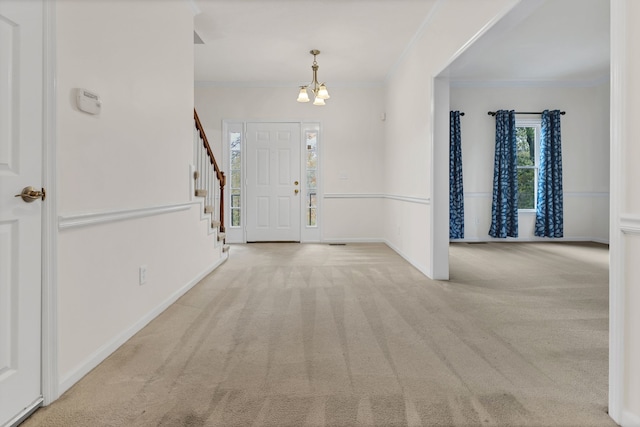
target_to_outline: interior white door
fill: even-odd
[[[246,199],[247,203],[246,214],[246,238],[247,242],[270,241],[300,241],[301,212],[300,171],[301,167],[300,148],[300,123],[247,123],[246,148]]]
[[[43,15],[43,1],[0,0],[0,425],[4,425],[40,404],[41,400],[41,249],[42,199],[36,199],[29,203],[14,195],[21,193],[24,187],[31,186],[40,191],[42,183]]]

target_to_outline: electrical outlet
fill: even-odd
[[[147,266],[145,265],[141,265],[139,268],[139,284],[142,285],[146,283],[147,279]]]

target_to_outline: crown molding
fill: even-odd
[[[406,58],[433,19],[436,13],[439,9],[444,1],[445,0],[437,0],[430,10],[418,29],[387,73],[384,80],[385,83],[389,82],[391,78],[395,75],[399,67],[406,59]]]
[[[537,87],[564,88],[595,87],[608,84],[610,80],[610,74],[608,73],[589,79],[495,79],[450,79],[450,86],[454,88],[458,87],[467,88],[498,88]]]
[[[291,82],[259,81],[243,81],[239,82],[223,81],[206,81],[196,80],[194,83],[194,87],[199,88],[292,88],[299,89],[299,87],[303,85],[299,81]],[[330,91],[333,88],[380,88],[385,84],[381,81],[349,82],[341,81],[328,83],[327,85]]]
[[[195,1],[196,0],[185,0],[187,3],[194,17],[202,13],[201,9],[198,7]]]

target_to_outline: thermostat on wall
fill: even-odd
[[[90,114],[96,115],[100,113],[101,109],[101,102],[98,94],[89,91],[85,89],[77,89],[76,100],[77,106],[80,110]]]

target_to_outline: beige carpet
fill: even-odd
[[[383,244],[352,244],[344,246],[284,244],[232,245],[230,260],[204,280],[49,407],[39,410],[23,426],[441,426],[615,426],[606,414],[608,338],[608,255],[606,246],[592,244],[506,243],[476,244],[451,244],[451,282],[430,281]]]

